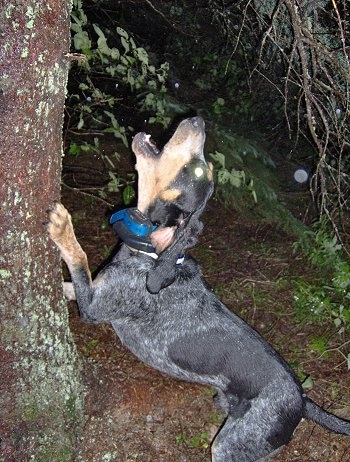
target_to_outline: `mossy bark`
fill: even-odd
[[[1,45],[0,50],[0,186],[1,198],[0,221],[0,343],[0,461],[74,461],[74,450],[83,414],[83,397],[79,359],[69,330],[67,308],[62,296],[60,261],[58,253],[47,237],[43,223],[46,219],[46,211],[55,199],[59,199],[62,150],[62,130],[64,103],[69,62],[66,57],[70,43],[69,23],[70,0],[29,0],[25,2],[5,1],[0,14]]]

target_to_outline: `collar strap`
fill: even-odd
[[[153,224],[149,218],[144,215],[141,211],[136,208],[127,208],[119,211],[113,214],[110,219],[110,224],[112,224],[114,232],[117,234],[130,250],[135,252],[145,254],[156,260],[158,257],[156,250],[151,243],[150,234],[158,227]],[[184,262],[185,256],[181,254],[179,254],[175,265],[180,266]]]
[[[129,246],[128,247],[130,251],[137,253],[144,254],[156,260],[158,259],[158,255],[155,253],[146,252],[141,250],[135,249]],[[181,266],[183,263],[185,259],[185,255],[181,254],[179,254],[177,260],[175,264],[175,266]]]
[[[159,259],[158,258],[158,255],[155,253],[151,252],[147,252],[133,248],[129,246],[128,245],[129,250],[133,252],[147,255],[155,260]]]

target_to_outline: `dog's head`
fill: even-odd
[[[150,140],[150,136],[144,133],[140,133],[135,136],[132,144],[132,148],[137,158],[136,168],[138,172],[138,209],[152,221],[158,227],[151,235],[151,241],[158,255],[155,267],[148,276],[147,285],[149,291],[155,293],[172,283],[176,275],[175,263],[179,254],[196,243],[196,237],[202,228],[199,218],[213,190],[213,182],[212,165],[206,163],[203,152],[205,138],[204,123],[203,119],[199,117],[193,117],[182,121],[172,137],[160,152]]]

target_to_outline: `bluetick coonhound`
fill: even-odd
[[[264,461],[290,440],[297,425],[303,417],[311,420],[333,432],[350,435],[350,423],[325,411],[306,396],[293,370],[259,334],[223,305],[201,279],[198,265],[194,259],[186,255],[186,250],[194,245],[202,228],[199,218],[213,190],[212,166],[204,159],[203,150],[205,138],[204,123],[200,116],[182,120],[173,136],[160,152],[147,135],[141,132],[134,137],[132,147],[137,159],[136,168],[138,172],[138,206],[134,209],[125,209],[112,216],[111,223],[124,242],[112,261],[92,281],[86,255],[77,241],[73,229],[70,215],[61,203],[55,203],[49,214],[48,233],[58,247],[71,275],[73,286],[66,286],[72,298],[75,293],[81,317],[88,323],[111,323],[123,343],[142,361],[165,373],[183,380],[210,385],[217,390],[217,403],[227,412],[227,418],[212,444],[212,462],[243,462]]]

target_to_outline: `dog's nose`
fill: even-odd
[[[197,116],[198,117],[194,117],[190,119],[189,119],[193,127],[196,128],[204,130],[204,125],[205,127],[204,121],[201,117]]]

